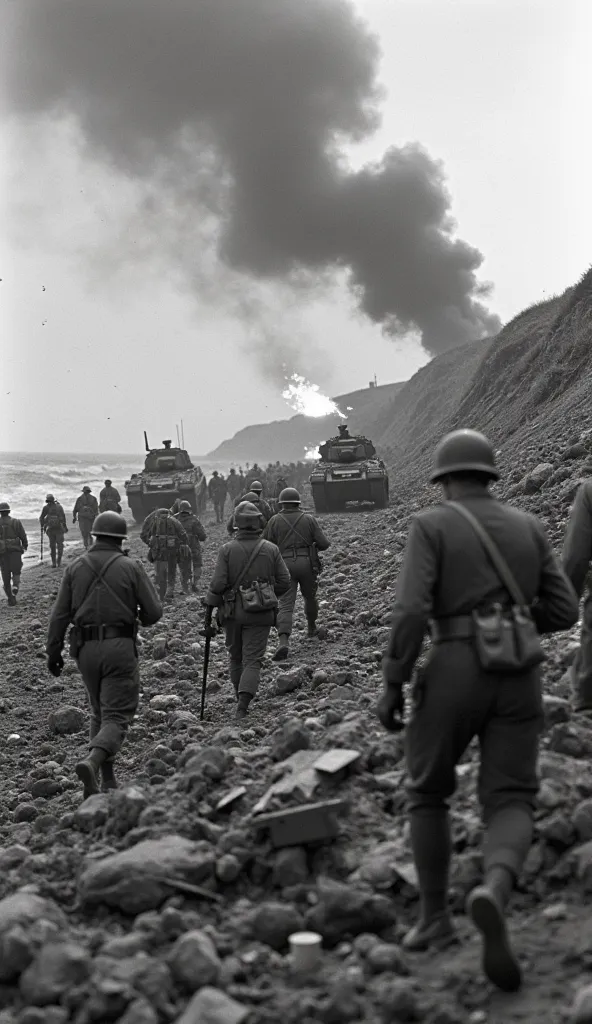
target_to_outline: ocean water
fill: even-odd
[[[38,562],[40,555],[40,529],[38,520],[48,492],[52,493],[65,509],[69,531],[66,537],[66,546],[80,543],[79,527],[71,523],[72,508],[84,485],[88,484],[97,499],[106,479],[110,479],[121,494],[123,512],[127,510],[124,483],[132,473],[142,471],[145,455],[139,451],[138,455],[57,453],[0,453],[0,501],[9,501],[14,516],[22,521],[29,537],[29,550],[24,558],[25,566]],[[192,461],[209,477],[214,467],[226,474],[230,466],[192,457]]]

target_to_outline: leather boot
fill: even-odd
[[[89,796],[100,793],[99,784],[94,764],[89,758],[78,763],[75,767],[75,772],[83,785],[83,799],[86,800]]]
[[[511,947],[507,932],[504,911],[492,889],[486,884],[474,889],[468,896],[466,908],[468,915],[481,934],[482,942],[482,966],[485,975],[496,987],[505,992],[517,992],[521,986],[522,978],[520,965]]]
[[[114,773],[114,768],[112,760],[107,760],[100,766],[101,782],[101,792],[107,792],[118,788],[116,779]]]

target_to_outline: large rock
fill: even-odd
[[[0,900],[0,982],[8,982],[16,979],[32,960],[37,943],[36,934],[43,931],[44,923],[48,922],[61,930],[66,928],[66,918],[55,904],[31,892],[22,890]]]
[[[524,492],[526,495],[535,493],[540,490],[543,485],[552,475],[554,471],[554,466],[550,463],[541,463],[525,477],[522,483]]]
[[[148,804],[147,796],[139,787],[130,786],[123,789],[116,790],[110,794],[108,830],[118,835],[124,835],[136,826],[142,812]]]
[[[303,919],[293,906],[287,903],[269,901],[261,904],[255,912],[251,921],[251,933],[255,939],[269,946],[277,951],[282,951],[287,945],[289,934],[303,930]]]
[[[573,722],[556,724],[551,730],[549,736],[549,750],[568,756],[583,759],[592,756],[592,730]]]
[[[34,960],[20,977],[20,988],[23,998],[27,1003],[37,1006],[47,1006],[59,1002],[62,995],[71,988],[84,982],[90,974],[91,957],[81,946],[73,942],[58,942],[43,946]]]
[[[101,793],[91,795],[78,807],[74,814],[74,822],[79,829],[86,832],[90,832],[101,827],[107,820],[109,812],[109,795]]]
[[[153,697],[150,701],[150,707],[152,710],[163,711],[167,711],[173,708],[181,707],[183,703],[182,699],[178,695],[170,694],[160,694]]]
[[[297,751],[308,749],[311,744],[311,732],[304,725],[299,718],[291,718],[272,734],[271,741],[271,755],[274,760],[280,761],[284,760]]]
[[[392,901],[386,897],[369,893],[330,879],[321,879],[318,886],[319,902],[307,915],[307,925],[311,930],[319,932],[330,946],[335,945],[344,938],[367,932],[379,933],[396,922],[396,915]]]
[[[301,667],[297,667],[286,672],[282,673],[277,677],[275,687],[275,693],[278,695],[284,695],[297,689],[303,685],[307,680],[307,672]]]
[[[183,1013],[176,1019],[175,1024],[242,1024],[250,1014],[251,1007],[244,1006],[216,988],[204,987],[197,993],[193,997]]]
[[[171,887],[165,883],[167,878],[174,878],[197,884],[213,878],[215,862],[212,847],[204,842],[193,842],[175,834],[154,840],[145,840],[128,849],[87,864],[79,878],[79,894],[83,903],[89,905],[103,903],[119,909],[125,913],[134,915],[157,908],[172,892]]]
[[[180,937],[175,944],[169,956],[169,964],[174,978],[188,991],[193,993],[204,986],[214,985],[219,981],[222,965],[214,945],[210,937],[203,931],[196,930],[188,932]]]
[[[49,714],[48,723],[51,732],[61,735],[72,734],[80,732],[85,724],[86,717],[83,711],[73,706],[66,705],[58,708]]]

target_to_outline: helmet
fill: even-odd
[[[8,512],[10,511],[10,507],[9,503],[5,502],[1,502],[0,505],[0,512]]]
[[[170,515],[172,511],[168,508],[163,507],[156,510],[158,515]]]
[[[93,536],[106,536],[121,539],[127,535],[127,525],[123,516],[113,511],[106,511],[99,514],[94,521],[91,532]]]
[[[481,433],[467,429],[461,429],[448,434],[441,440],[436,449],[434,460],[434,466],[430,479],[432,483],[436,483],[448,474],[471,471],[483,473],[495,480],[499,479],[499,474],[495,466],[494,450],[488,439]]]
[[[86,485],[84,487],[83,485],[82,491],[87,493],[91,493],[91,490],[90,486]]]
[[[179,507],[179,511],[183,511],[192,512],[192,507],[190,502],[186,500],[182,500],[180,503]]]
[[[49,493],[46,496],[46,502],[51,502],[55,501],[55,498],[53,494]]]
[[[250,501],[243,500],[236,509],[234,515],[236,526],[251,526],[263,523],[263,517],[259,510]]]
[[[301,500],[299,492],[294,487],[285,487],[280,493],[278,500],[280,504],[300,504]]]
[[[259,500],[261,496],[253,491],[249,491],[241,498],[241,502],[255,502]]]
[[[260,481],[255,480],[251,484],[250,488],[252,492],[257,492],[260,494],[263,490],[263,486]]]

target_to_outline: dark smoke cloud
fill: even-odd
[[[183,235],[180,247],[185,254],[201,210],[217,219],[216,245],[223,262],[258,279],[310,283],[333,268],[344,270],[361,309],[391,334],[420,330],[424,347],[432,354],[498,330],[499,322],[482,301],[488,290],[475,277],[483,259],[478,250],[455,238],[442,168],[418,144],[388,150],[381,162],[354,172],[347,167],[341,146],[364,139],[377,128],[380,94],[376,84],[378,45],[347,0],[20,0],[12,5],[5,93],[9,113],[21,118],[76,116],[91,154],[133,179],[159,182],[156,201]],[[190,254],[199,279],[200,245]]]

